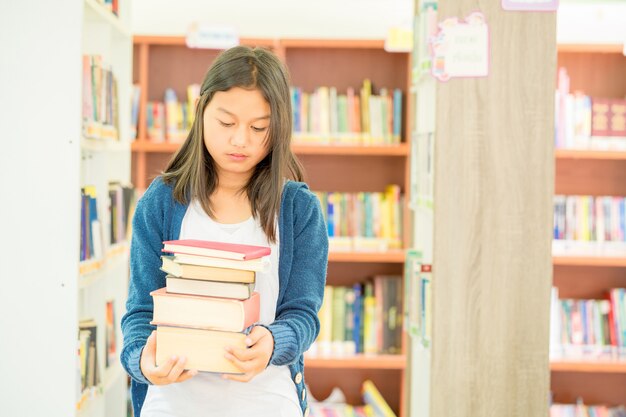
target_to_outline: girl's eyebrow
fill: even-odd
[[[229,111],[221,107],[218,107],[217,110],[227,114],[231,116],[236,118],[236,115]],[[270,115],[266,115],[258,117],[257,117],[251,120],[258,121],[256,120],[270,119]]]

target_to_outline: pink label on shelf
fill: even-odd
[[[489,72],[489,34],[488,27],[483,14],[479,12],[470,13],[464,20],[455,17],[446,19],[439,23],[437,34],[430,39],[432,64],[431,72],[434,77],[441,81],[447,81],[452,78],[473,77],[487,77]]]

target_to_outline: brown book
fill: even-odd
[[[244,333],[199,329],[173,327],[158,325],[156,333],[156,362],[157,367],[173,356],[184,356],[188,359],[184,368],[207,372],[242,374],[241,370],[224,357],[226,347],[240,348],[245,349],[245,340],[246,336]]]
[[[166,289],[167,293],[194,295],[226,298],[239,299],[241,300],[249,298],[252,294],[254,289],[254,283],[245,283],[229,282],[211,281],[180,278],[168,275],[166,278]]]
[[[175,294],[167,293],[165,287],[151,293],[154,303],[153,324],[174,326],[189,327],[238,332],[242,331],[259,320],[260,310],[260,293],[254,292],[251,297],[245,300],[239,300],[223,298]]]
[[[626,100],[622,99],[614,99],[592,98],[592,136],[605,137],[626,137]]]
[[[202,280],[229,282],[251,283],[255,283],[255,272],[251,270],[230,269],[199,265],[187,264],[175,262],[173,256],[161,256],[162,262],[161,270],[175,277]]]

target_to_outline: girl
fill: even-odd
[[[124,344],[120,360],[131,377],[131,394],[136,417],[265,416],[308,416],[307,395],[303,373],[303,354],[318,335],[319,327],[317,314],[322,302],[328,254],[327,234],[319,202],[303,182],[301,166],[290,150],[292,117],[286,69],[273,54],[263,49],[239,46],[222,52],[211,66],[202,83],[193,126],[185,142],[160,177],[154,180],[138,203],[134,217],[130,264],[131,272],[127,311],[122,320]],[[187,238],[271,246],[271,267],[268,272],[256,274],[256,289],[261,295],[260,323],[251,329],[246,340],[247,349],[224,351],[225,356],[243,371],[243,375],[221,375],[185,370],[185,357],[175,357],[157,367],[155,363],[155,337],[150,323],[153,313],[151,291],[165,286],[165,273],[159,270],[162,241]]]

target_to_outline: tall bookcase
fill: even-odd
[[[80,168],[80,186],[94,186],[96,191],[98,217],[101,223],[104,244],[102,257],[83,261],[79,265],[78,288],[78,320],[91,319],[97,324],[97,369],[101,374],[99,386],[94,390],[83,393],[77,406],[77,414],[81,416],[125,416],[127,405],[127,379],[119,360],[119,354],[122,342],[119,322],[125,311],[125,304],[128,288],[128,240],[112,243],[109,235],[116,209],[112,209],[109,193],[109,183],[114,182],[129,186],[130,180],[130,103],[132,81],[132,37],[130,31],[130,3],[121,1],[117,17],[104,4],[93,0],[85,0],[82,45],[82,54],[101,57],[103,67],[109,69],[116,80],[116,88],[111,91],[113,102],[117,102],[118,139],[106,139],[97,134],[90,138],[82,136],[80,142],[81,163]],[[109,356],[107,365],[107,302],[112,303],[115,334],[115,351]]]
[[[374,146],[330,146],[294,145],[294,150],[305,166],[308,184],[313,191],[359,192],[382,192],[387,184],[398,184],[407,199],[409,149],[406,122],[406,106],[409,81],[409,53],[386,53],[383,40],[241,39],[243,45],[270,47],[289,67],[291,84],[311,93],[318,86],[335,86],[340,93],[351,87],[358,89],[368,77],[376,90],[382,87],[389,89],[400,88],[403,92],[403,136],[400,145]],[[187,48],[183,37],[135,36],[134,41],[134,82],[139,85],[141,90],[138,138],[132,145],[132,177],[139,190],[145,189],[153,177],[157,175],[179,145],[166,143],[152,143],[147,140],[145,114],[146,102],[152,100],[162,101],[165,88],[172,87],[180,97],[185,97],[186,86],[192,83],[199,83],[218,51]],[[340,386],[350,404],[362,404],[360,389],[365,379],[372,379],[396,413],[403,415],[405,353],[397,355],[375,355],[334,358],[305,358],[307,383],[314,397],[324,399],[334,386]],[[332,285],[352,285],[377,275],[401,275],[405,256],[402,249],[379,253],[365,253],[343,252],[330,254],[327,284]],[[408,247],[409,223],[407,210],[403,208],[404,230],[404,247]]]
[[[94,185],[97,191],[98,215],[104,233],[108,232],[108,181],[128,182],[130,178],[130,148],[129,137],[132,48],[130,30],[129,1],[119,1],[119,18],[102,3],[94,0],[37,4],[13,3],[2,9],[3,40],[3,61],[12,65],[3,67],[2,83],[3,98],[10,106],[2,111],[7,149],[2,158],[2,187],[4,191],[1,228],[7,238],[1,249],[11,260],[2,271],[3,300],[0,312],[3,338],[1,367],[10,377],[3,381],[0,410],[1,415],[29,415],[107,417],[122,417],[126,415],[127,382],[117,356],[121,345],[121,332],[117,323],[117,351],[105,368],[105,339],[107,302],[113,300],[116,323],[123,314],[128,281],[126,244],[104,245],[100,259],[81,262],[81,186]],[[99,55],[117,79],[117,101],[119,105],[119,140],[87,139],[82,133],[83,55]],[[91,393],[82,392],[78,356],[79,320],[91,319],[95,322],[100,382]]]
[[[622,151],[609,151],[557,149],[555,153],[555,194],[605,196],[603,195],[626,196],[626,153]],[[623,46],[616,44],[593,44],[589,45],[573,44],[564,44],[558,46],[558,66],[566,68],[570,77],[570,91],[581,91],[590,96],[598,98],[626,98],[626,58],[623,54]],[[588,404],[626,405],[626,362],[566,361],[552,361],[551,387],[556,401],[573,403],[580,397]],[[553,283],[558,289],[560,298],[589,299],[603,299],[610,288],[626,287],[626,259],[622,257],[554,257],[553,262]]]

